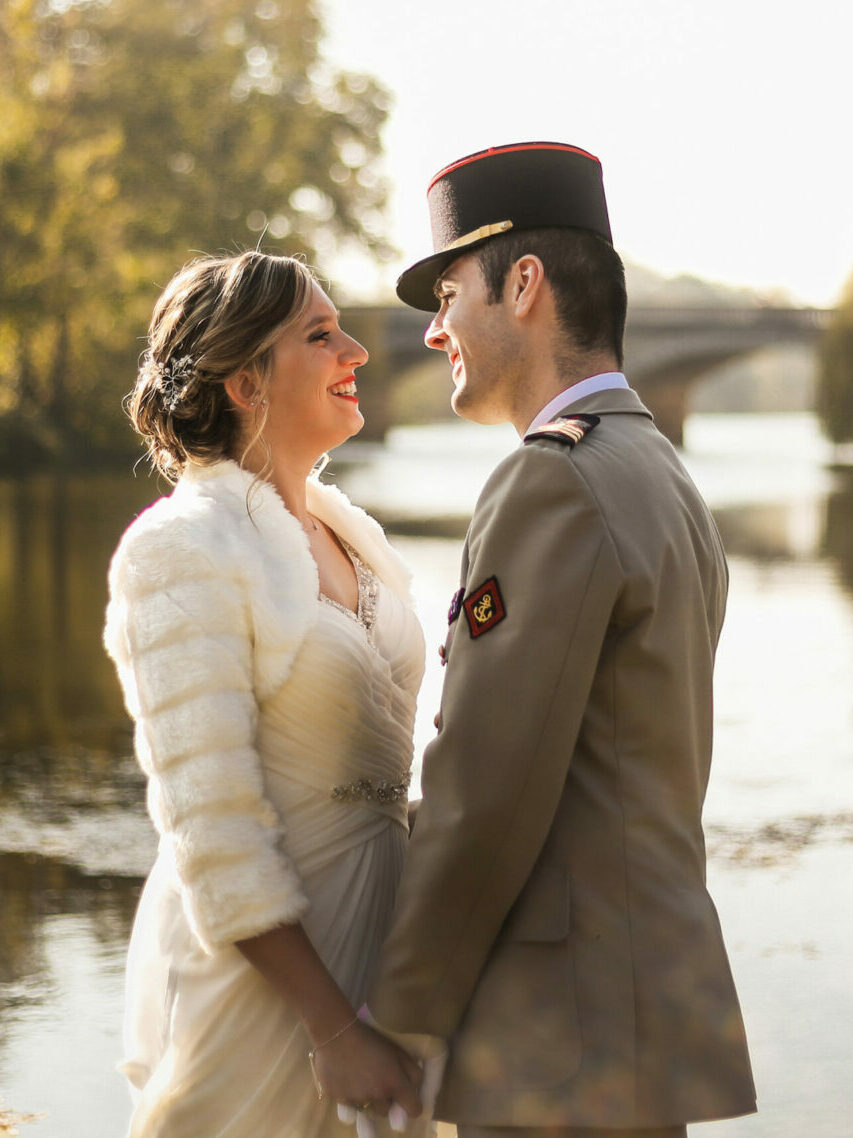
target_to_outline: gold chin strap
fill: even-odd
[[[452,250],[472,243],[479,240],[507,231],[513,227],[512,219],[485,225],[458,238],[445,247],[441,252]]]

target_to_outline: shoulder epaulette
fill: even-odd
[[[526,434],[523,441],[527,443],[539,439],[548,439],[564,443],[572,448],[600,423],[600,417],[593,415],[577,415],[558,418],[535,428]]]

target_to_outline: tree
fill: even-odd
[[[108,450],[115,445],[119,395],[129,387],[153,299],[176,268],[196,252],[235,250],[258,244],[286,253],[303,252],[320,268],[337,246],[353,241],[387,256],[382,234],[385,187],[376,172],[380,129],[388,111],[386,93],[369,77],[332,71],[323,61],[318,45],[321,28],[311,0],[9,0],[0,11],[0,413],[7,450],[58,454]]]
[[[819,353],[819,371],[817,397],[817,410],[827,437],[836,444],[853,442],[853,276],[842,294],[841,300],[823,337]]]

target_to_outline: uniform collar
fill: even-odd
[[[627,388],[609,389],[587,395],[563,407],[558,414],[565,411],[571,414],[592,414],[599,415],[625,413],[640,414],[652,419],[652,414],[644,404],[635,390],[629,387]]]
[[[575,383],[562,391],[547,404],[537,415],[528,428],[525,434],[546,423],[555,417],[557,413],[566,409],[587,396],[606,391],[629,389],[629,386],[623,372],[606,372],[597,374]]]

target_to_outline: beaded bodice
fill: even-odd
[[[372,570],[360,557],[356,550],[342,539],[341,544],[352,562],[356,574],[358,595],[357,612],[321,592],[320,597],[322,601],[360,623],[366,632],[369,643],[374,643],[374,630],[378,589],[378,581]]]
[[[406,799],[413,748],[412,736],[417,694],[423,670],[423,635],[412,609],[378,579],[353,549],[347,548],[358,580],[358,612],[320,595],[318,620],[304,640],[286,684],[261,709],[258,739],[270,795],[287,821],[287,846],[294,855],[325,854],[319,838],[328,843],[330,832],[352,832],[360,806],[406,825]]]

